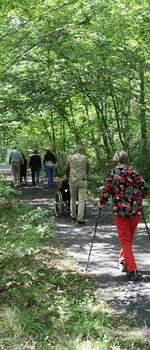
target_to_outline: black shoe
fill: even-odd
[[[135,271],[129,272],[127,273],[128,279],[131,281],[137,281],[141,280],[141,275],[139,275],[137,270],[133,270]]]
[[[123,261],[119,264],[120,270],[120,272],[127,272],[127,270],[126,265],[124,261]]]
[[[71,218],[71,221],[74,222],[76,221],[76,218]]]
[[[84,225],[85,223],[85,221],[80,221],[79,219],[78,224],[80,225]]]

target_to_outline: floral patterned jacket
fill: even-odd
[[[120,164],[118,166],[111,170],[110,175],[106,178],[102,192],[100,196],[100,203],[103,205],[107,204],[108,198],[112,195],[113,205],[113,213],[120,217],[132,217],[136,215],[141,215],[142,199],[145,198],[148,193],[149,189],[143,178],[141,176],[133,167]]]

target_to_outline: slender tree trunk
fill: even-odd
[[[110,157],[111,152],[110,151],[108,139],[107,134],[107,132],[103,126],[103,121],[101,121],[100,113],[99,109],[96,108],[96,113],[99,125],[101,126],[101,131],[103,139],[104,145],[106,152],[107,163],[109,163],[110,159],[111,155]]]
[[[95,150],[96,156],[98,163],[100,163],[100,153],[101,155],[100,148],[100,139],[98,143],[98,141],[95,137],[94,132],[92,128],[90,128],[90,138],[92,142],[92,146],[93,146]],[[86,117],[89,124],[89,118],[90,120],[89,115],[88,106],[85,103]]]
[[[53,150],[56,155],[57,155],[56,145],[55,134],[55,129],[53,117],[53,113],[51,109],[51,122],[52,134],[52,138]]]
[[[51,134],[49,133],[47,125],[41,113],[40,116],[43,123],[43,125],[47,133],[48,137],[50,141],[50,145],[52,146],[53,144]]]
[[[65,122],[64,118],[61,118],[62,130],[62,142],[61,142],[63,146],[63,151],[62,149],[64,155],[66,152],[66,135],[65,126]]]
[[[147,141],[147,131],[146,114],[145,97],[145,90],[144,75],[144,71],[145,70],[141,69],[140,76],[140,119],[141,137],[141,143],[142,147],[141,152],[142,150],[142,155],[144,155],[148,148]]]
[[[114,113],[117,125],[119,137],[121,144],[123,148],[124,150],[125,148],[125,143],[122,136],[122,132],[120,124],[120,118],[117,104],[114,91],[112,83],[110,81],[110,93],[112,100],[113,103]]]

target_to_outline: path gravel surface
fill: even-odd
[[[147,234],[144,223],[139,224],[133,247],[134,253],[138,266],[139,271],[142,273],[142,281],[138,282],[129,282],[125,273],[120,273],[118,265],[118,261],[120,246],[117,237],[116,229],[112,217],[111,208],[105,207],[101,213],[93,246],[87,271],[91,275],[96,279],[99,287],[103,290],[103,294],[105,298],[116,310],[131,313],[135,313],[143,325],[143,330],[150,340],[150,240]],[[57,222],[56,226],[60,236],[65,246],[69,247],[70,253],[79,264],[84,268],[86,268],[89,252],[95,229],[95,225],[98,213],[97,207],[90,203],[87,203],[87,214],[86,225],[81,227],[76,223],[72,223],[69,218],[60,218]]]
[[[113,220],[111,211],[111,207],[106,207],[102,210],[97,229],[96,235],[94,241],[87,273],[93,276],[97,282],[98,287],[102,290],[104,298],[110,303],[113,308],[120,312],[134,313],[138,319],[140,318],[142,327],[142,331],[150,340],[150,240],[148,236],[143,221],[139,224],[133,247],[134,253],[138,266],[139,271],[142,273],[143,279],[139,282],[129,282],[125,274],[120,272],[118,266],[118,259],[120,247],[117,237],[116,230]],[[88,257],[93,236],[98,212],[97,206],[87,201],[86,220],[86,225],[80,226],[76,223],[72,223],[68,214],[64,214],[61,218],[55,219],[56,229],[64,246],[68,248],[70,254],[83,269],[86,268]],[[49,210],[50,216],[54,216],[54,200],[56,192],[56,186],[49,190],[42,182],[40,189],[33,189],[30,184],[20,190],[20,201],[27,202],[34,207],[40,206]],[[148,223],[149,229],[150,224]]]

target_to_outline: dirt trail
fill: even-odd
[[[104,298],[111,304],[113,308],[119,311],[123,311],[136,314],[138,319],[140,319],[143,326],[142,330],[150,340],[150,241],[146,232],[144,222],[139,224],[137,233],[134,242],[134,252],[139,269],[143,276],[143,281],[136,283],[127,281],[126,274],[120,273],[118,266],[118,257],[120,248],[116,233],[116,229],[113,221],[110,207],[106,207],[102,211],[97,229],[89,264],[88,273],[94,276],[98,283],[99,287],[103,292]],[[62,218],[56,219],[56,229],[64,246],[68,248],[71,256],[84,268],[86,267],[90,247],[94,231],[95,224],[98,212],[97,206],[87,202],[86,222],[86,226],[80,226],[76,223],[71,222],[69,217],[66,213]],[[21,191],[21,195],[20,199],[24,202],[28,202],[31,206],[35,207],[39,206],[44,208],[48,208],[52,217],[54,214],[53,209],[56,190],[55,185],[51,190],[47,189],[43,186],[39,189],[34,189],[30,187],[24,187]]]
[[[141,222],[138,227],[137,233],[134,242],[133,248],[139,271],[142,273],[143,278],[141,282],[129,282],[127,279],[126,274],[120,272],[118,266],[118,261],[120,246],[117,237],[116,228],[112,220],[111,208],[106,207],[102,211],[90,258],[88,273],[92,274],[97,281],[99,286],[103,291],[104,296],[111,305],[118,311],[124,311],[128,313],[135,313],[141,321],[143,325],[143,332],[150,338],[150,241],[145,229],[145,225]],[[69,219],[62,218],[57,221],[57,229],[64,243],[70,250],[71,254],[76,260],[80,264],[84,267],[86,267],[89,252],[94,232],[94,228],[98,212],[97,207],[88,202],[86,226],[79,227],[76,223],[71,223]]]
[[[120,273],[118,266],[118,259],[120,246],[118,241],[110,207],[106,207],[102,211],[97,229],[90,260],[88,271],[87,273],[95,277],[99,287],[103,292],[104,297],[112,306],[115,310],[127,312],[128,314],[133,313],[141,320],[141,330],[150,340],[150,240],[148,236],[143,221],[139,224],[133,247],[134,253],[138,266],[139,271],[143,274],[143,280],[139,282],[128,282],[126,274]],[[87,201],[86,222],[86,226],[80,226],[76,223],[72,223],[68,215],[64,215],[62,218],[56,219],[56,229],[64,246],[68,248],[71,256],[84,268],[86,267],[89,252],[98,213],[98,207]],[[30,184],[20,190],[20,200],[24,202],[28,202],[31,206],[35,207],[39,206],[50,210],[50,216],[54,216],[54,200],[56,192],[56,185],[49,190],[42,182],[40,189],[33,189]]]

